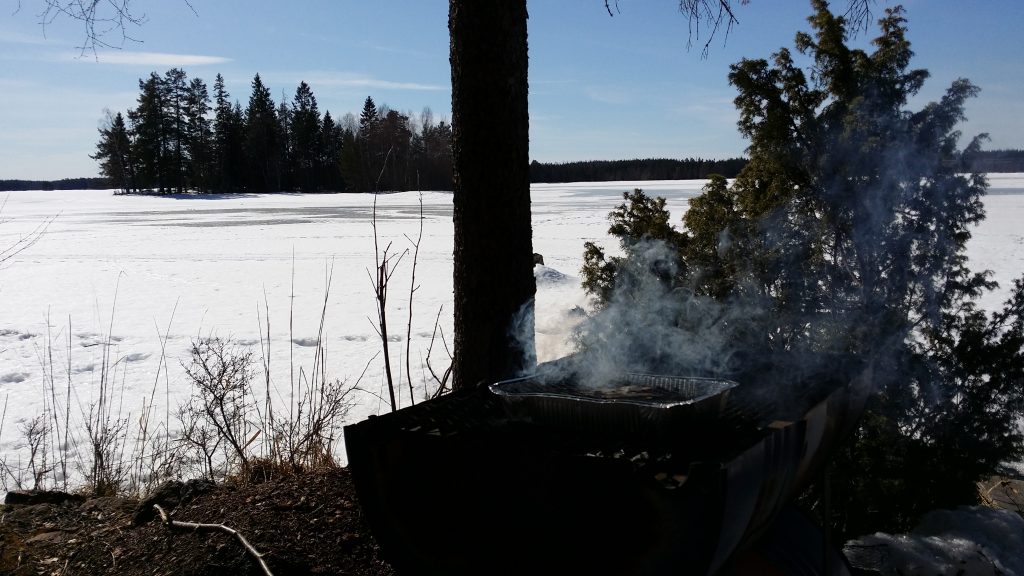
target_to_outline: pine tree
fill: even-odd
[[[205,192],[212,189],[214,160],[212,151],[213,145],[213,133],[210,121],[207,116],[210,110],[210,100],[206,84],[200,78],[194,78],[189,84],[185,101],[185,148],[189,161],[189,168],[188,177],[189,187]]]
[[[186,103],[188,96],[187,75],[182,69],[174,68],[165,73],[161,86],[164,96],[162,100],[164,107],[163,117],[165,121],[166,149],[165,153],[169,160],[169,178],[166,185],[173,188],[179,193],[183,193],[187,189],[186,179],[190,163],[187,153],[187,132]]]
[[[452,82],[454,192],[453,199],[454,249],[454,338],[453,387],[464,389],[482,382],[493,382],[531,369],[535,356],[531,343],[518,342],[510,337],[510,327],[520,318],[526,319],[524,329],[532,334],[532,314],[527,314],[536,290],[533,268],[532,232],[530,215],[527,20],[526,0],[502,1],[450,0],[449,7],[450,55]]]
[[[410,145],[412,134],[407,116],[394,110],[385,110],[377,124],[375,149],[379,151],[380,162],[377,171],[380,181],[376,189],[383,190],[399,191],[410,189],[413,183],[409,175]]]

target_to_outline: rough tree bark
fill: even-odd
[[[449,0],[450,57],[452,84],[454,186],[454,389],[510,377],[534,362],[532,309],[535,286],[533,271],[528,148],[527,15],[525,0]],[[513,330],[532,336],[521,341],[513,336]]]

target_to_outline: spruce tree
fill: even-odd
[[[295,178],[297,170],[294,164],[295,160],[292,137],[293,125],[293,113],[282,93],[282,100],[276,110],[276,139],[278,143],[276,161],[278,167],[277,180],[273,189],[281,191],[286,190],[292,190],[296,187]]]
[[[126,193],[134,190],[134,170],[131,153],[131,138],[122,115],[119,111],[115,116],[109,118],[106,126],[99,129],[101,137],[97,145],[96,153],[90,157],[100,162],[100,174],[109,180],[111,186],[121,190]]]
[[[275,106],[269,90],[263,83],[258,73],[252,81],[252,90],[245,116],[245,144],[246,162],[248,169],[248,189],[257,192],[267,192],[275,189],[279,179],[278,150],[278,127]]]
[[[301,82],[297,88],[292,103],[292,121],[291,146],[294,157],[293,162],[295,169],[296,184],[302,191],[315,191],[318,187],[319,160],[322,148],[320,117],[316,99],[311,89],[307,83]]]
[[[1023,439],[1017,423],[1024,412],[1024,281],[1016,282],[1005,308],[989,316],[978,309],[977,296],[995,287],[986,273],[971,272],[964,254],[971,227],[984,218],[985,177],[964,169],[982,141],[976,137],[961,152],[955,127],[964,117],[964,105],[978,90],[965,79],[954,81],[940,100],[915,111],[906,108],[928,77],[926,71],[909,67],[912,56],[902,8],[887,9],[871,52],[846,47],[849,29],[845,18],[831,14],[824,0],[813,1],[812,33],[797,34],[796,49],[813,64],[806,72],[787,49],[782,49],[770,60],[744,60],[731,68],[730,81],[738,90],[739,128],[750,143],[750,160],[731,186],[715,177],[687,211],[682,237],[673,241],[679,252],[679,297],[712,297],[727,310],[759,311],[730,321],[734,349],[855,355],[868,361],[876,390],[853,443],[835,457],[831,523],[848,537],[877,530],[906,530],[927,510],[970,503],[977,497],[975,482],[1021,456]],[[643,199],[630,199],[617,216],[619,233],[633,240],[643,229]],[[622,274],[593,263],[584,278],[594,278],[595,295],[615,301]],[[813,491],[806,498],[813,504],[818,493]]]
[[[317,162],[318,180],[320,187],[333,192],[340,191],[342,187],[341,174],[341,151],[343,144],[343,133],[341,128],[334,120],[329,111],[325,111],[321,124],[320,143],[316,161]]]
[[[210,110],[210,100],[206,84],[200,78],[193,78],[189,84],[185,101],[185,148],[189,161],[189,171],[187,175],[190,187],[203,192],[211,191],[213,184],[213,133],[210,120],[207,116]]]
[[[431,190],[452,190],[452,129],[450,124],[443,120],[437,124],[430,126],[424,124],[422,137],[424,158],[422,172],[422,187]]]
[[[360,169],[360,191],[377,191],[377,181],[383,161],[383,154],[380,149],[379,125],[380,121],[380,114],[372,98],[368,96],[365,101],[359,120],[358,143],[358,158],[361,164]]]
[[[137,100],[137,107],[128,112],[132,132],[135,136],[132,149],[132,156],[135,162],[138,188],[155,189],[161,192],[166,191],[167,160],[166,156],[167,124],[165,117],[164,92],[162,86],[162,79],[154,72],[145,80],[139,80],[140,93]]]
[[[348,192],[359,192],[364,191],[363,184],[365,180],[363,173],[363,166],[360,149],[360,141],[358,137],[358,131],[350,127],[342,128],[341,141],[340,164],[341,175],[344,185],[344,190]]]
[[[359,133],[360,137],[367,137],[372,133],[379,118],[376,105],[372,97],[367,96],[360,114],[359,121]]]
[[[221,192],[236,192],[244,189],[246,183],[242,173],[245,167],[244,143],[245,129],[242,111],[238,103],[232,104],[221,74],[217,74],[214,86],[214,108],[213,135],[214,173],[213,180],[215,188]]]

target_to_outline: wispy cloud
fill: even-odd
[[[9,44],[14,44],[37,45],[46,44],[47,40],[41,32],[38,34],[29,34],[7,30],[0,30],[0,43]]]
[[[361,43],[368,48],[380,52],[410,56],[418,58],[427,58],[438,55],[432,54],[419,50],[415,50],[393,46],[376,44],[373,44],[366,42]],[[442,55],[447,56],[446,52]]]
[[[22,79],[0,77],[0,90],[23,90],[35,87],[38,85],[36,82]]]
[[[161,67],[175,67],[212,65],[230,62],[233,59],[217,56],[130,51],[107,51],[96,56],[95,61],[102,64],[148,66]],[[77,53],[64,54],[61,60],[79,60],[84,58],[92,60],[92,55],[83,56]]]
[[[687,95],[682,102],[665,104],[664,108],[666,117],[673,120],[683,120],[693,123],[699,123],[706,126],[720,126],[722,130],[731,131],[739,117],[732,98],[717,94],[707,92],[700,95]]]
[[[619,105],[629,103],[632,99],[631,95],[625,90],[617,87],[601,86],[588,86],[584,88],[584,94],[590,99],[603,104]]]
[[[425,91],[437,91],[448,90],[447,86],[432,84],[386,80],[351,73],[323,72],[307,73],[304,78],[312,86],[326,86],[396,90]]]
[[[577,80],[565,78],[566,79],[542,79],[540,80],[531,78],[529,81],[530,86],[539,85],[569,85],[577,83]]]

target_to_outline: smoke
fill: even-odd
[[[824,205],[824,210],[843,217],[841,237],[829,236],[828,224],[821,216],[823,210],[811,196],[799,196],[770,211],[737,236],[728,227],[715,233],[717,256],[737,264],[728,296],[716,299],[701,292],[705,273],[695,262],[682,272],[679,246],[660,240],[642,239],[625,243],[626,257],[618,261],[613,290],[607,302],[575,328],[576,353],[557,362],[541,364],[536,373],[539,379],[574,380],[581,385],[599,387],[614,385],[623,373],[631,372],[735,378],[768,377],[755,371],[768,368],[774,378],[787,375],[797,380],[803,375],[827,371],[837,355],[896,354],[907,335],[906,310],[889,310],[886,305],[913,297],[931,301],[942,288],[916,284],[922,277],[909,272],[909,251],[894,250],[894,245],[925,247],[920,230],[935,230],[941,226],[896,222],[892,216],[896,206],[908,204],[915,188],[892,183],[862,196],[854,208]],[[513,337],[533,341],[534,309],[532,301],[523,306],[513,325]],[[954,254],[957,250],[941,232],[930,252]],[[774,389],[777,400],[800,397],[801,390]],[[827,244],[840,250],[825,257],[816,256]],[[764,258],[744,258],[744,251],[762,253]],[[824,202],[847,196],[826,193]],[[942,280],[930,273],[922,278],[934,283]],[[897,168],[884,166],[880,172],[894,174]],[[887,202],[879,202],[878,195],[891,193]]]
[[[588,304],[588,296],[581,290],[579,278],[567,275],[555,269],[539,263],[533,268],[537,286],[536,303],[534,308],[535,320],[535,349],[538,362],[550,361],[572,354],[575,350],[571,335],[586,315],[585,309]]]
[[[535,299],[531,298],[524,302],[513,316],[508,331],[508,336],[518,349],[523,351],[523,371],[528,373],[532,372],[537,364],[537,356],[535,339],[534,335],[536,330],[535,313]]]
[[[729,372],[732,365],[732,354],[727,343],[734,321],[748,312],[739,308],[728,309],[707,298],[701,298],[683,288],[673,285],[672,280],[678,273],[675,251],[663,241],[643,241],[633,247],[633,252],[618,275],[618,282],[610,302],[598,313],[588,318],[579,326],[576,338],[580,353],[571,367],[583,384],[599,387],[611,385],[617,374],[625,372],[712,373],[719,374]]]
[[[541,380],[556,381],[572,380],[589,388],[614,386],[624,373],[655,373],[681,375],[730,376],[747,369],[751,363],[750,354],[739,344],[749,332],[750,323],[764,317],[767,302],[753,296],[722,303],[679,284],[678,255],[676,248],[661,240],[643,240],[631,245],[629,258],[623,260],[616,276],[616,285],[611,298],[599,311],[583,319],[574,331],[575,353],[558,361],[541,364],[533,375]],[[524,305],[519,316],[533,315],[533,306]],[[519,338],[528,339],[534,336],[517,329],[514,334]],[[515,321],[514,326],[525,326],[527,322]]]
[[[617,262],[614,290],[605,305],[578,325],[575,335],[576,352],[571,357],[538,367],[539,378],[572,379],[585,386],[611,386],[623,372],[740,377],[766,365],[776,374],[807,374],[826,370],[837,355],[871,357],[880,365],[895,365],[916,322],[933,322],[958,279],[961,247],[956,235],[973,217],[952,191],[967,196],[968,205],[983,192],[983,183],[951,175],[940,185],[908,172],[904,155],[898,164],[884,163],[874,169],[883,177],[851,195],[849,181],[839,177],[814,182],[818,189],[801,192],[749,225],[744,234],[734,235],[728,227],[716,233],[718,255],[737,265],[728,296],[716,299],[701,293],[702,271],[695,262],[682,272],[678,245],[648,238],[626,243],[626,257]],[[515,337],[529,341],[535,336],[520,329],[534,324],[532,300],[519,313],[531,321],[516,321]],[[933,205],[929,213],[909,218],[895,215]],[[799,389],[778,393],[799,397]],[[957,213],[969,213],[957,222]]]

